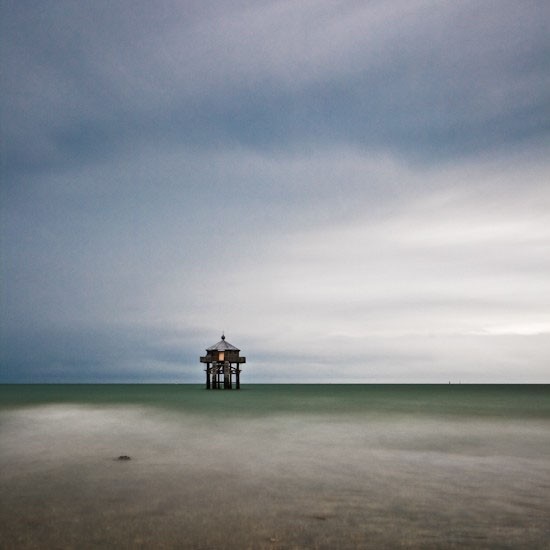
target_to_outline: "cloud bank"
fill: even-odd
[[[78,3],[2,3],[2,381],[118,381],[195,382],[203,380],[197,356],[224,331],[248,355],[247,382],[278,382],[547,382],[550,351],[549,163],[546,157],[549,125],[548,8],[544,2],[368,2],[187,2]]]

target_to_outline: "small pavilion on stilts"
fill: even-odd
[[[233,389],[233,383],[235,383],[235,389],[240,389],[240,365],[246,363],[246,358],[240,356],[240,350],[225,340],[225,334],[222,334],[221,339],[218,343],[206,349],[207,355],[200,357],[200,362],[206,364],[206,389]]]

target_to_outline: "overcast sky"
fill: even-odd
[[[550,382],[550,6],[547,1],[296,0],[40,1],[1,0],[1,209],[2,349],[0,382],[203,382],[198,358],[222,333],[248,357],[242,382]]]

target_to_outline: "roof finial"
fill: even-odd
[[[222,330],[222,334],[221,339],[224,340],[225,340],[224,330],[223,332]]]

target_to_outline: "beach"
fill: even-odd
[[[550,461],[550,391],[548,386],[249,385],[238,391],[206,391],[197,385],[133,385],[27,386],[5,385],[0,388],[0,547],[5,548],[390,548],[545,548],[550,537]]]

